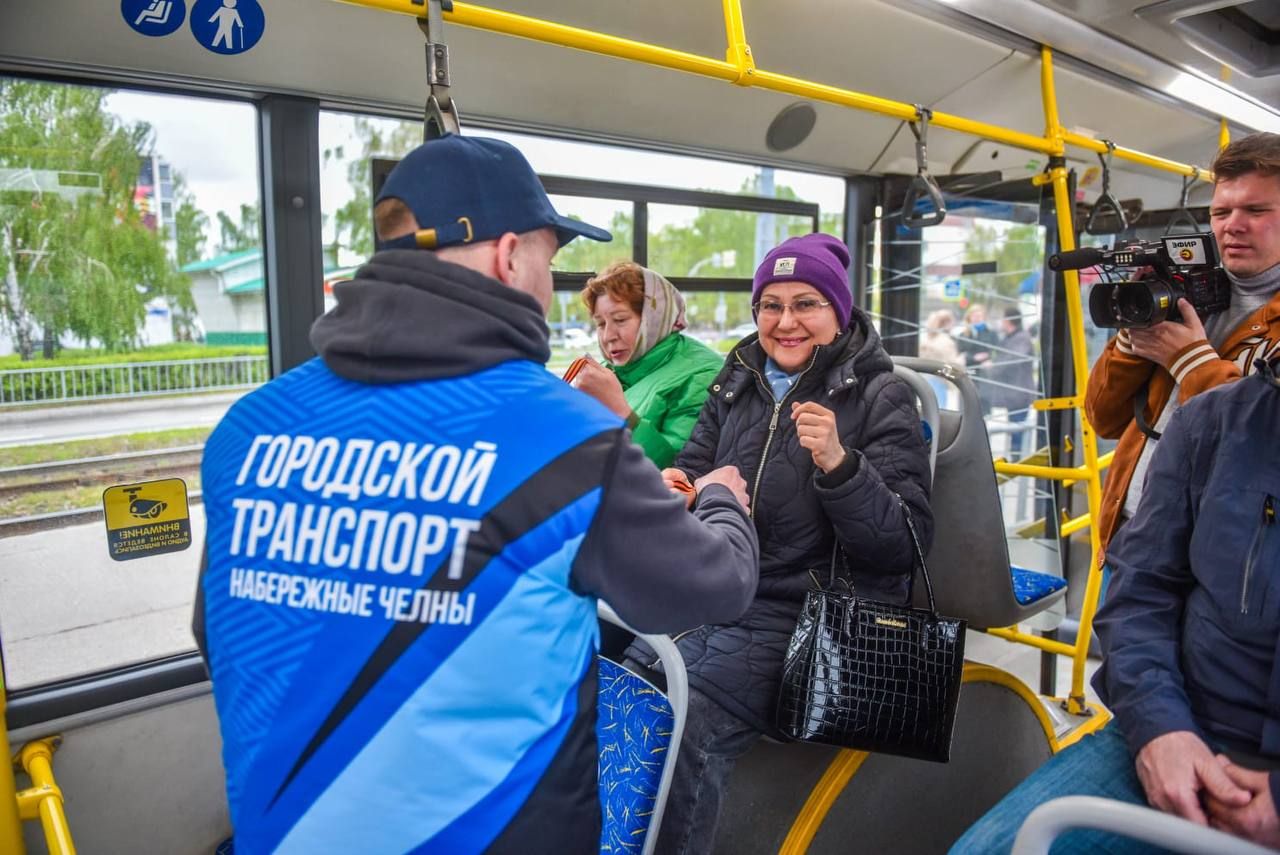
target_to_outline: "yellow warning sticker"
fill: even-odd
[[[184,550],[190,546],[192,540],[186,484],[183,480],[174,478],[116,486],[104,490],[103,501],[110,557],[119,561]]]

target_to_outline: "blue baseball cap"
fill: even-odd
[[[613,240],[609,231],[562,216],[555,210],[534,170],[516,148],[498,139],[448,134],[420,145],[401,160],[390,173],[375,202],[396,198],[412,211],[420,227],[416,233],[378,242],[378,249],[399,248],[435,249],[495,239],[508,232],[519,234],[547,227],[554,228],[560,247],[580,236],[604,242]]]

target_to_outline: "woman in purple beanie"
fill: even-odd
[[[848,280],[849,251],[841,241],[826,234],[791,238],[767,254],[754,276],[752,298],[757,332],[735,346],[714,382],[689,441],[663,477],[691,481],[721,466],[736,466],[747,483],[751,512],[760,541],[760,577],[757,596],[743,616],[731,624],[700,626],[676,637],[690,674],[689,715],[657,849],[664,853],[712,852],[720,807],[734,763],[763,734],[778,736],[775,717],[783,656],[810,584],[810,569],[826,576],[837,553],[837,569],[863,597],[900,603],[905,599],[914,553],[899,496],[909,506],[924,549],[930,546],[933,526],[927,451],[913,393],[893,372],[893,365],[866,313],[853,306]],[[627,652],[634,664],[651,668],[657,657],[639,640]]]

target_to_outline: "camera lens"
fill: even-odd
[[[1113,296],[1113,311],[1121,327],[1144,327],[1160,322],[1154,318],[1156,311],[1156,297],[1146,282],[1136,282],[1117,287]]]

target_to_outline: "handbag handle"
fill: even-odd
[[[929,609],[934,618],[938,617],[934,593],[923,554],[914,525],[913,518],[909,507],[899,494],[898,501],[900,506],[903,510],[912,541],[916,560],[913,564],[912,572],[908,585],[908,604],[912,599],[915,573],[915,566],[918,565],[925,583],[928,601]]]
[[[934,618],[938,618],[933,588],[928,573],[923,551],[919,542],[910,508],[899,494],[895,494],[899,505],[902,508],[911,537],[915,556],[908,582],[908,605],[912,599],[914,586],[915,570],[918,565],[924,579],[930,611]],[[833,530],[834,541],[827,590],[834,589],[836,577],[836,560],[840,544],[838,536]],[[810,575],[816,585],[818,580],[811,569]],[[855,593],[851,581],[847,581],[851,593]]]

